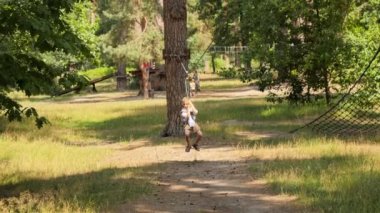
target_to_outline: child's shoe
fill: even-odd
[[[193,144],[192,146],[196,151],[200,151],[199,144]]]
[[[186,146],[185,151],[186,152],[190,152],[191,146]]]

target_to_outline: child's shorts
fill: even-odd
[[[191,136],[189,135],[193,132],[197,134],[198,135],[202,136],[204,134],[201,131],[201,130],[198,124],[194,124],[196,125],[193,127],[188,126],[190,125],[186,125],[185,124],[184,129],[185,136]]]

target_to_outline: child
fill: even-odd
[[[202,133],[200,128],[198,124],[195,122],[198,111],[187,97],[182,98],[182,107],[183,107],[181,111],[181,118],[184,128],[185,137],[187,145],[185,151],[189,152],[191,148],[190,141],[190,136],[191,132],[197,133],[197,137],[195,142],[192,146],[195,150],[199,151],[200,150],[199,145],[199,141],[200,141],[202,137]]]
[[[191,97],[195,96],[196,90],[196,85],[193,79],[191,77],[189,80],[190,94]]]

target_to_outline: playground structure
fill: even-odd
[[[248,46],[218,46],[214,45],[209,47],[207,51],[211,53],[211,58],[213,73],[217,72],[216,71],[215,59],[217,55],[221,55],[225,58],[224,59],[229,61],[231,57],[233,59],[233,63],[235,67],[240,67],[241,65],[241,54],[249,50]]]
[[[145,69],[148,75],[149,87],[150,88],[156,91],[164,91],[166,87],[166,74],[164,70],[164,66],[162,65],[161,65],[158,67],[157,68],[154,64],[153,66],[150,66]],[[138,79],[140,87],[141,89],[142,84],[142,80],[144,69],[137,69],[139,70],[135,70],[130,73],[132,77],[134,77]]]
[[[149,71],[148,78],[148,88],[150,95],[148,96],[153,97],[154,91],[164,91],[166,88],[166,74],[162,66],[159,68],[155,67],[151,67],[145,70]],[[115,72],[96,79],[91,80],[86,83],[88,84],[76,86],[72,88],[62,91],[58,92],[53,96],[59,96],[73,92],[79,92],[88,86],[92,86],[91,91],[97,93],[96,84],[112,78],[118,78],[117,72]],[[139,94],[140,96],[143,90],[142,69],[137,70],[133,71],[122,77],[126,78],[127,82],[130,82],[132,78],[136,78],[139,83]]]
[[[81,85],[56,93],[55,96],[59,96],[75,91],[75,92],[79,92],[81,90],[85,87],[91,85],[92,85],[92,90],[93,92],[97,92],[95,85],[95,84],[111,78],[116,76],[116,73],[111,73],[113,74],[109,74],[100,78],[95,79],[90,81],[84,86]]]
[[[154,97],[154,91],[165,91],[166,87],[166,73],[163,65],[157,67],[154,65],[150,66],[150,65],[144,69],[137,69],[131,72],[124,76],[118,76],[117,72],[110,74],[104,76],[90,81],[85,85],[78,86],[56,93],[55,96],[59,96],[73,92],[79,92],[86,87],[91,85],[92,87],[91,91],[97,93],[96,84],[104,81],[111,78],[120,78],[118,77],[126,78],[126,82],[130,82],[132,78],[137,78],[138,83],[139,87],[139,91],[138,95],[142,95],[144,90],[143,79],[143,70],[147,70],[148,74],[148,87],[149,97]],[[215,55],[218,54],[228,55],[238,57],[237,55],[242,54],[243,52],[248,50],[248,46],[211,46],[211,44],[205,52],[209,51],[212,55],[213,68],[214,64]],[[199,84],[198,87],[197,91],[199,91]],[[201,56],[203,57],[205,53]]]
[[[248,50],[248,46],[212,46],[211,48],[210,46],[209,52],[213,53],[226,54],[232,54],[241,53]]]

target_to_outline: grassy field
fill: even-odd
[[[0,124],[0,212],[85,212],[112,211],[115,205],[137,198],[152,191],[154,175],[159,168],[152,166],[141,167],[134,165],[120,166],[117,161],[110,160],[118,150],[112,147],[121,144],[132,144],[138,141],[146,140],[157,146],[173,143],[183,144],[183,138],[160,138],[159,133],[164,128],[166,116],[165,99],[160,98],[147,100],[123,99],[121,93],[103,93],[95,96],[82,94],[79,98],[73,95],[60,98],[39,97],[29,100],[19,96],[23,105],[36,107],[41,115],[46,116],[52,124],[38,130],[31,121],[9,124],[3,119]],[[200,112],[198,119],[206,138],[221,144],[231,144],[240,149],[251,152],[252,164],[249,171],[255,178],[263,178],[269,182],[274,192],[298,196],[298,203],[307,209],[319,212],[380,212],[380,148],[379,139],[359,138],[342,138],[321,136],[305,131],[293,136],[287,133],[325,110],[325,106],[317,104],[297,107],[284,104],[276,105],[267,103],[263,98],[247,98],[224,100],[202,98],[194,101]],[[245,87],[235,80],[212,79],[203,83],[202,90],[212,90]],[[124,93],[131,96],[134,92]]]

